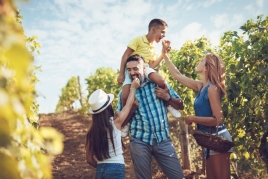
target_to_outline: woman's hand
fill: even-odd
[[[132,81],[131,88],[133,88],[137,89],[140,85],[140,80],[137,78],[136,78]]]
[[[185,123],[188,125],[192,125],[193,121],[194,123],[193,118],[195,116],[187,116],[185,119]]]

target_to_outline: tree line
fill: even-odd
[[[171,60],[183,74],[193,79],[198,79],[195,69],[199,60],[208,52],[216,53],[223,59],[226,67],[226,76],[227,96],[223,101],[224,122],[228,127],[235,143],[234,152],[232,156],[232,160],[235,170],[241,175],[250,175],[262,178],[266,173],[265,163],[261,160],[268,157],[260,154],[259,148],[261,136],[268,130],[268,125],[267,121],[268,115],[268,25],[268,16],[259,15],[256,20],[251,19],[242,24],[240,28],[243,32],[239,35],[237,31],[226,31],[221,38],[218,46],[212,46],[209,39],[203,36],[193,41],[186,41],[179,50],[172,50],[169,55]],[[102,67],[98,69],[85,80],[87,87],[88,94],[90,94],[98,88],[102,88],[105,92],[117,95],[121,87],[116,80],[119,72],[109,68]],[[163,62],[157,70],[171,85],[181,96],[185,104],[185,108],[182,112],[183,116],[180,124],[183,125],[183,118],[187,115],[194,114],[193,104],[196,93],[182,85],[172,78],[165,64]],[[83,111],[86,112],[87,105],[86,96]],[[190,147],[198,148],[195,144],[190,144]],[[79,99],[77,92],[73,94]],[[264,150],[268,155],[267,146]],[[117,105],[115,101],[112,105]],[[59,103],[62,102],[60,97]],[[71,90],[67,93],[72,93]]]

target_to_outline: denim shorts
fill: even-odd
[[[95,179],[125,179],[125,166],[124,164],[114,163],[100,163],[102,164],[97,164],[96,173]]]
[[[230,141],[232,141],[232,138],[228,130],[227,129],[223,129],[223,130],[218,132],[218,136],[224,137],[225,138]],[[209,150],[209,155],[215,155],[220,154],[220,152],[212,151],[214,150]],[[204,148],[204,155],[206,158],[207,154],[207,148]],[[231,152],[233,151],[232,148],[227,152]]]

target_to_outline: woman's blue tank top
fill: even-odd
[[[208,89],[212,83],[209,83],[208,85],[203,88],[203,85],[200,89],[198,93],[196,99],[195,97],[194,106],[195,114],[196,116],[207,117],[213,117],[213,115],[210,104],[208,96]],[[210,127],[211,127],[211,133],[216,133],[216,127],[214,126],[207,126],[201,124],[197,124],[197,128],[199,131],[206,132],[210,132]],[[225,124],[221,124],[223,125],[218,127],[218,132],[226,128],[224,125]],[[203,91],[201,90],[203,89]]]

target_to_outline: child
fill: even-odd
[[[129,75],[125,69],[126,65],[126,61],[129,56],[136,54],[143,56],[147,65],[146,69],[145,74],[152,82],[157,84],[160,87],[164,89],[165,87],[165,80],[157,73],[152,69],[158,66],[163,59],[163,56],[161,55],[156,59],[156,49],[153,42],[159,43],[161,39],[165,37],[165,34],[168,26],[166,22],[160,19],[154,19],[150,21],[147,35],[137,37],[130,41],[127,48],[122,57],[120,68],[120,72],[117,80],[119,84],[123,84],[122,91],[122,105],[124,106],[128,96],[130,88],[131,81]],[[172,106],[168,106],[167,108],[174,117],[179,118],[181,115],[179,111],[175,110]],[[129,124],[127,124],[125,128],[124,126],[122,132],[122,137],[127,137],[128,133]]]
[[[121,126],[127,117],[134,101],[135,90],[139,87],[140,83],[137,78],[132,81],[131,88],[126,104],[120,112],[115,115],[111,103],[114,98],[114,94],[106,94],[103,90],[99,89],[92,93],[89,99],[89,106],[90,104],[89,112],[93,114],[92,117],[92,124],[87,134],[86,141],[86,147],[85,145],[87,163],[96,168],[96,179],[102,178],[113,179],[125,178],[125,171],[123,154],[122,150],[121,135]]]

